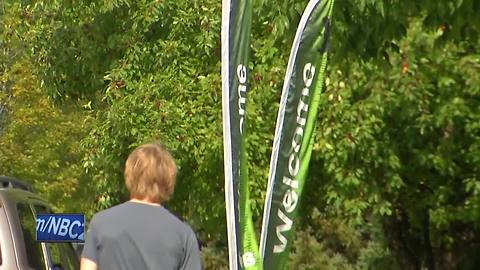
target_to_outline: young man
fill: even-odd
[[[178,219],[160,204],[168,200],[174,190],[176,173],[176,165],[168,151],[156,144],[147,144],[139,147],[132,152],[126,162],[124,174],[126,186],[130,193],[131,200],[98,213],[94,216],[90,222],[81,261],[81,270],[154,270],[201,269],[201,264],[198,243],[195,235],[190,227]]]

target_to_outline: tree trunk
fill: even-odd
[[[429,211],[427,208],[424,212],[423,232],[424,244],[426,261],[426,265],[428,270],[435,270],[435,262],[434,258],[433,251],[430,239],[429,218]]]
[[[383,228],[388,245],[392,251],[402,269],[409,270],[420,270],[422,265],[421,260],[421,256],[412,247],[421,242],[421,239],[416,239],[419,241],[416,241],[414,236],[410,234],[410,223],[408,217],[403,209],[397,208],[394,215],[391,217],[386,218],[383,224]]]

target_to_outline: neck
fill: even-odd
[[[130,201],[133,202],[146,204],[150,205],[159,206],[161,205],[158,203],[152,202],[148,200],[144,199],[140,200],[140,199],[131,198]]]

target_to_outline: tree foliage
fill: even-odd
[[[447,253],[462,254],[472,252],[478,248],[480,203],[478,187],[479,179],[480,94],[478,85],[480,66],[479,44],[459,43],[449,43],[437,48],[435,44],[445,34],[441,28],[435,31],[424,31],[415,20],[409,30],[406,37],[398,42],[399,51],[393,50],[388,53],[391,68],[387,70],[370,62],[353,64],[347,72],[332,72],[322,101],[316,148],[316,161],[311,165],[319,174],[312,174],[312,183],[324,183],[321,189],[306,197],[324,197],[325,204],[342,214],[363,223],[375,216],[383,216],[382,224],[390,245],[400,260],[405,259],[403,268],[431,267],[437,257],[437,265],[450,265],[445,259]],[[320,180],[315,175],[323,176]]]
[[[9,175],[31,182],[35,191],[40,193],[51,203],[56,211],[64,212],[77,211],[90,203],[81,200],[85,190],[83,186],[87,184],[82,165],[80,161],[84,153],[78,142],[86,135],[89,124],[81,107],[71,102],[62,108],[56,107],[50,99],[42,93],[37,79],[26,66],[27,62],[18,62],[11,66],[7,73],[2,74],[1,80],[10,82],[8,90],[0,92],[0,101],[4,114],[0,123],[1,129],[0,144],[0,174]]]

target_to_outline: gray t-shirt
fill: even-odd
[[[98,213],[93,217],[89,225],[82,257],[95,261],[99,270],[196,270],[201,269],[201,264],[198,243],[195,235],[191,228],[176,217],[163,207],[129,201]]]

